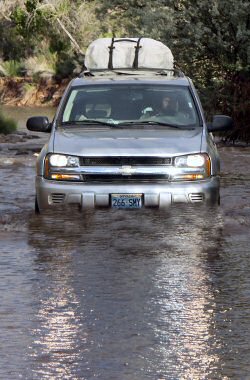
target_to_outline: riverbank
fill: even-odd
[[[57,81],[54,79],[47,78],[43,78],[36,82],[31,78],[18,78],[0,78],[0,104],[10,106],[44,106],[42,105],[51,106],[57,106],[59,103],[65,89],[70,80],[69,79],[65,79],[61,81]]]

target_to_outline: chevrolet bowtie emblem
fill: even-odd
[[[131,175],[136,172],[136,169],[129,165],[125,165],[123,166],[118,170],[120,170],[122,175]]]

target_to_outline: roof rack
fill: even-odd
[[[150,68],[149,68],[116,68],[112,69],[100,69],[84,70],[80,75],[80,77],[96,77],[101,76],[110,77],[122,75],[135,76],[148,76],[150,73],[150,76],[158,76],[179,77],[183,77],[185,76],[183,72],[179,69],[175,68],[175,69]]]

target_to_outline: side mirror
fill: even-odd
[[[35,117],[30,117],[27,121],[26,126],[28,130],[38,132],[51,132],[51,123],[50,123],[48,118],[44,116],[37,116]]]
[[[212,123],[207,125],[208,129],[208,132],[216,132],[225,131],[229,130],[233,128],[233,121],[231,117],[223,115],[215,115],[214,114]]]

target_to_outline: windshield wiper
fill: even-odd
[[[130,121],[122,123],[119,123],[120,126],[133,125],[137,126],[138,125],[157,125],[169,127],[171,128],[182,129],[184,128],[193,129],[193,125],[192,127],[187,125],[188,126],[182,125],[177,125],[164,122],[148,120],[143,120],[145,121]]]
[[[113,122],[108,122],[92,119],[86,119],[82,120],[78,120],[63,122],[60,124],[63,126],[67,126],[74,125],[72,126],[86,124],[88,125],[89,124],[101,125],[108,126],[112,128],[120,128],[119,125]]]

